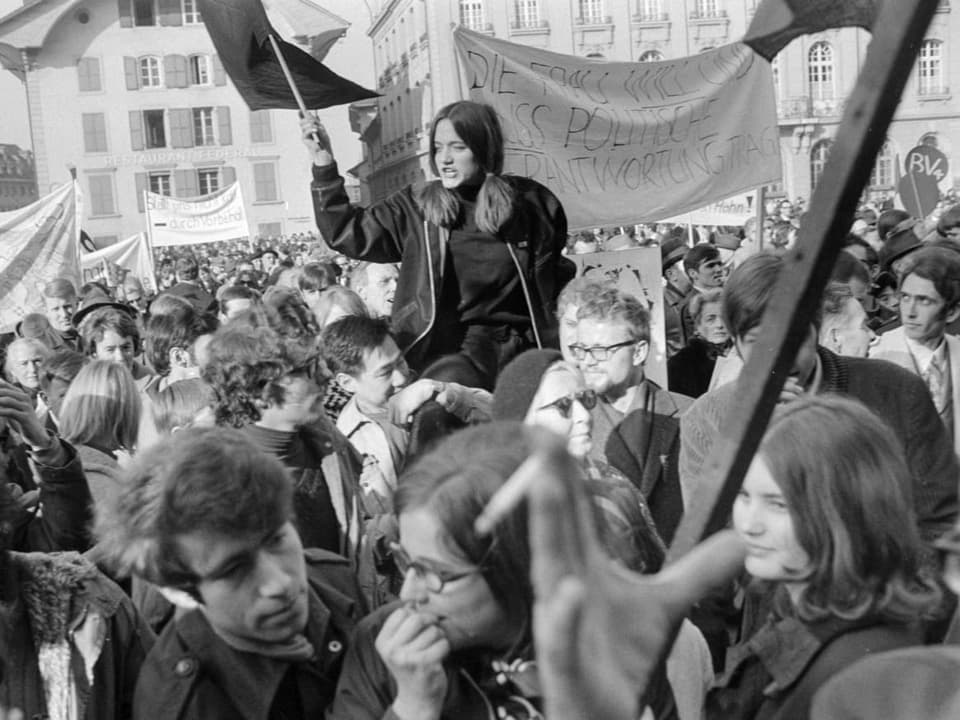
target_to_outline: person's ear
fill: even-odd
[[[358,383],[355,377],[343,372],[339,372],[335,374],[335,379],[338,385],[346,391],[352,394],[356,394]]]
[[[643,366],[649,354],[650,345],[648,341],[638,341],[635,345],[633,356],[633,364],[637,367]]]
[[[953,323],[960,315],[960,303],[956,303],[952,308],[947,311],[945,318],[948,324]]]
[[[201,607],[201,603],[195,597],[185,590],[180,588],[162,587],[157,588],[162,596],[175,606],[187,611],[196,609]]]

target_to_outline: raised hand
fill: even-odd
[[[535,595],[534,634],[547,720],[582,720],[586,718],[633,720],[640,716],[639,701],[656,666],[668,652],[680,623],[692,604],[713,587],[730,580],[741,570],[745,553],[741,541],[731,532],[717,534],[656,576],[643,576],[623,569],[606,559],[596,536],[591,509],[578,468],[560,441],[544,434],[533,457],[517,473],[528,473],[530,534]],[[518,492],[507,490],[517,499]]]
[[[51,439],[42,423],[36,415],[31,401],[27,393],[18,387],[0,379],[0,422],[5,421],[15,431],[21,435],[28,445],[37,449],[44,449],[50,446]]]
[[[300,124],[302,135],[302,140],[310,152],[314,164],[321,168],[333,164],[334,160],[330,138],[322,123],[316,115],[309,113],[300,117]]]

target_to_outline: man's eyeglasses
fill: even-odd
[[[389,545],[393,559],[398,570],[404,577],[411,569],[430,593],[440,593],[446,584],[482,572],[482,568],[478,566],[469,567],[458,571],[446,570],[431,566],[421,561],[412,559],[406,551],[399,543],[391,542]]]
[[[575,359],[582,361],[589,355],[594,360],[600,362],[607,361],[616,350],[636,344],[639,341],[633,340],[628,340],[619,343],[607,346],[594,346],[588,347],[581,344],[570,344],[569,349]]]
[[[565,396],[558,398],[552,402],[542,406],[539,409],[555,408],[563,418],[568,419],[570,418],[574,402],[579,402],[585,409],[590,410],[595,409],[597,402],[597,395],[595,391],[588,389],[574,394]]]

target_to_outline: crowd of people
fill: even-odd
[[[704,465],[738,399],[736,377],[751,354],[802,219],[787,202],[758,237],[755,220],[740,228],[651,227],[575,237],[556,196],[535,181],[503,174],[503,133],[490,107],[462,101],[441,109],[432,126],[430,164],[438,179],[364,208],[349,202],[327,135],[315,117],[302,119],[319,237],[203,246],[158,257],[156,297],[135,277],[77,287],[63,277],[46,284],[43,313],[26,315],[7,340],[0,403],[0,710],[32,718],[499,720],[956,717],[960,710],[955,590],[960,590],[960,417],[960,206],[945,206],[928,219],[866,208],[842,243],[843,251],[723,531],[669,566],[666,552],[686,511],[705,501]],[[576,277],[568,253],[639,245],[656,245],[662,260],[668,382],[664,388],[649,377],[651,307],[606,277]]]

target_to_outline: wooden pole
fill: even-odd
[[[306,116],[308,110],[301,95],[279,45],[272,32],[268,36],[271,46],[277,58],[285,77],[297,103],[302,116]]]
[[[851,93],[824,172],[814,192],[796,247],[786,255],[781,278],[763,317],[761,334],[738,380],[737,403],[725,421],[696,481],[697,487],[669,551],[668,562],[679,558],[705,537],[727,525],[733,501],[761,439],[799,347],[811,330],[811,323],[840,248],[839,241],[851,225],[861,191],[867,181],[915,59],[916,49],[920,46],[938,3],[928,0],[900,0],[882,3],[864,65]]]

